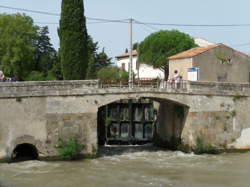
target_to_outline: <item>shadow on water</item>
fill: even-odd
[[[155,152],[165,150],[152,145],[154,144],[146,144],[144,145],[120,145],[104,146],[100,146],[99,149],[98,153],[98,157],[111,156],[117,156],[129,153],[146,152]]]

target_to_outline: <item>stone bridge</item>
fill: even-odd
[[[0,83],[0,158],[10,158],[14,150],[21,144],[28,144],[34,146],[42,156],[55,156],[57,153],[56,149],[59,137],[77,136],[81,143],[85,145],[85,153],[95,153],[98,148],[97,123],[97,114],[100,107],[119,100],[126,99],[150,98],[159,103],[158,116],[158,120],[159,124],[157,130],[160,138],[165,141],[169,141],[172,138],[181,138],[183,142],[191,146],[195,145],[197,137],[201,137],[207,142],[215,146],[225,148],[239,148],[241,149],[250,147],[250,115],[248,115],[250,103],[250,84],[244,84],[221,83],[203,82],[189,82],[179,90],[171,87],[157,88],[101,88],[97,80],[89,81],[70,81],[36,82],[24,82]],[[177,109],[182,107],[182,111]]]

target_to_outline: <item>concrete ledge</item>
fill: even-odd
[[[33,82],[0,82],[0,98],[7,98],[30,97],[36,97],[59,96],[70,96],[93,95],[115,94],[146,93],[159,93],[170,94],[174,93],[178,94],[199,95],[208,95],[236,96],[250,96],[250,84],[227,83],[205,82],[187,82],[185,88],[181,89],[169,88],[113,88],[99,88],[99,80],[81,80],[79,81],[55,81]]]

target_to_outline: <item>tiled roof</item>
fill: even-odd
[[[177,59],[190,58],[202,53],[203,53],[213,48],[217,47],[221,45],[222,45],[224,44],[216,43],[218,44],[214,44],[203,47],[196,47],[183,52],[179,53],[168,58],[169,59]]]
[[[120,58],[130,57],[128,56],[131,54],[128,53],[124,53],[115,57],[119,59]],[[135,50],[132,51],[132,56],[137,56],[137,51]]]

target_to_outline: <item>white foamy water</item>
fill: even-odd
[[[176,152],[157,150],[156,148],[139,146],[135,147],[131,146],[124,146],[122,147],[110,147],[101,150],[100,157],[96,159],[71,162],[48,162],[32,161],[10,164],[0,164],[0,186],[21,187],[67,187],[71,186],[78,187],[99,187],[97,186],[106,187],[162,187],[174,186],[181,187],[205,187],[209,186],[224,187],[249,187],[250,159],[250,153],[238,154],[204,155],[187,154],[178,151]]]

